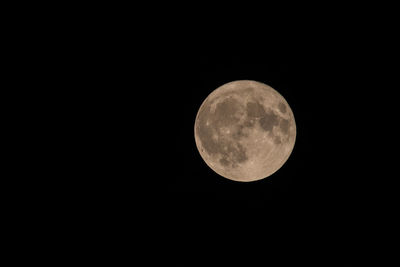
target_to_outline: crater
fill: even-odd
[[[244,132],[245,127],[236,124],[240,119],[235,115],[239,109],[239,105],[238,101],[232,98],[225,98],[222,102],[218,103],[214,112],[211,112],[211,108],[209,104],[203,106],[199,112],[197,119],[196,131],[205,153],[211,156],[216,156],[220,158],[219,163],[223,166],[229,166],[234,167],[248,159],[245,148],[237,142],[241,138],[247,135]],[[221,127],[225,127],[233,132],[228,135],[226,136],[220,134],[219,131]],[[220,138],[212,138],[217,135]],[[231,126],[235,124],[238,126]]]
[[[237,143],[233,142],[226,141],[225,144],[225,150],[219,153],[221,157],[219,161],[221,165],[226,166],[237,167],[239,163],[241,163],[247,161],[248,159],[246,152],[243,146]]]
[[[278,105],[278,109],[283,113],[286,113],[287,109],[286,105],[282,102],[281,101]]]

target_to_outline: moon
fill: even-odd
[[[195,120],[194,133],[196,146],[202,158],[209,167],[218,174],[231,180],[245,182],[255,181],[268,177],[273,174],[285,164],[293,150],[296,138],[296,126],[293,112],[284,97],[271,87],[260,82],[248,80],[240,80],[227,83],[214,90],[204,101],[199,109]]]

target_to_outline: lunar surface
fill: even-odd
[[[259,82],[247,80],[241,80],[224,84],[212,92],[203,102],[197,114],[195,122],[195,142],[201,156],[207,165],[218,174],[231,180],[247,182],[263,179],[271,175],[281,168],[289,157],[294,147],[296,136],[296,126],[293,113],[285,99],[275,90],[269,86]]]

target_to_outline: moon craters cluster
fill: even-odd
[[[211,112],[210,106],[204,106],[203,110],[199,113],[198,120],[198,131],[202,145],[207,154],[211,156],[219,156],[219,163],[224,166],[232,165],[232,167],[236,167],[238,163],[245,162],[248,158],[245,149],[240,143],[231,141],[235,133],[232,126],[238,123],[239,119],[236,113],[240,104],[231,98],[227,98],[226,100],[218,104],[214,112]]]

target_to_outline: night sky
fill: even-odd
[[[365,101],[360,101],[363,95],[370,97],[361,81],[368,64],[359,48],[325,36],[308,42],[296,42],[297,37],[283,42],[272,42],[265,38],[256,43],[231,44],[231,40],[185,40],[165,45],[170,36],[164,35],[162,47],[157,41],[131,49],[128,45],[116,48],[104,58],[97,59],[99,71],[92,74],[99,82],[101,90],[93,89],[91,110],[96,116],[91,117],[100,128],[100,135],[92,145],[96,160],[91,160],[98,175],[85,180],[84,188],[91,188],[90,203],[96,203],[93,214],[106,214],[108,223],[121,223],[121,229],[129,229],[132,224],[140,223],[135,230],[149,234],[149,249],[155,243],[158,249],[169,248],[179,254],[181,250],[198,257],[201,250],[190,250],[193,245],[205,243],[214,252],[224,247],[229,251],[250,250],[262,257],[272,256],[265,251],[285,250],[298,251],[306,260],[314,254],[322,258],[339,258],[352,254],[352,248],[361,238],[362,215],[368,210],[364,188],[369,181],[359,173],[363,166],[363,160],[368,154],[359,153],[365,148],[366,136],[360,130],[371,117],[366,117]],[[294,114],[297,130],[296,142],[291,156],[281,169],[266,179],[249,183],[235,182],[219,176],[206,165],[197,150],[194,137],[194,124],[197,112],[204,99],[216,88],[228,82],[242,79],[260,81],[277,90],[288,102]]]
[[[12,178],[19,193],[7,198],[5,204],[8,209],[14,201],[23,203],[12,211],[21,217],[15,231],[6,228],[18,246],[26,247],[36,257],[56,256],[58,261],[93,262],[114,266],[229,266],[241,258],[244,266],[358,266],[357,260],[371,254],[364,247],[374,248],[390,242],[373,242],[373,237],[380,237],[399,207],[391,207],[398,192],[387,194],[388,189],[397,190],[391,183],[398,180],[398,169],[391,173],[388,168],[398,166],[394,144],[398,138],[398,98],[389,94],[398,91],[398,81],[391,83],[388,78],[398,79],[398,60],[390,49],[398,52],[395,24],[386,13],[390,6],[380,13],[373,2],[370,10],[362,10],[368,5],[331,4],[284,3],[280,12],[264,3],[258,7],[240,1],[235,12],[228,10],[234,1],[217,9],[215,1],[203,11],[200,3],[149,2],[147,10],[132,2],[127,7],[105,3],[38,7],[42,13],[30,9],[26,20],[9,20],[7,25],[18,39],[8,38],[16,50],[4,50],[14,63],[4,66],[15,74],[11,90],[16,93],[18,105],[6,109],[5,116],[19,111],[23,120],[11,118],[20,129],[15,142],[5,139],[25,161],[19,161],[8,155],[17,165]],[[254,80],[271,86],[285,98],[293,112],[297,129],[295,146],[288,160],[277,172],[265,179],[248,183],[232,181],[218,175],[206,165],[196,148],[194,130],[196,115],[202,103],[213,90],[224,84],[236,80]],[[16,249],[19,258],[32,260],[29,256]],[[20,200],[20,186],[30,193]],[[20,97],[30,104],[20,110]],[[34,145],[20,148],[16,145],[25,142]],[[20,175],[19,169],[26,171],[27,175]],[[11,29],[20,22],[20,29]],[[5,96],[4,103],[12,102]],[[15,250],[11,242],[8,247]]]

